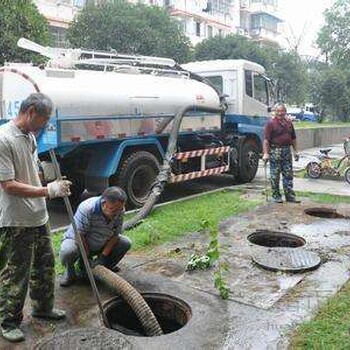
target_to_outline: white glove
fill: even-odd
[[[269,158],[269,153],[264,153],[262,159],[265,164],[268,162]]]
[[[46,183],[47,182],[54,181],[56,178],[54,167],[52,162],[46,161],[42,161],[41,164],[40,163],[43,172],[43,176]]]
[[[56,180],[46,185],[48,186],[47,187],[49,196],[50,199],[58,197],[63,197],[68,196],[71,194],[70,189],[71,182],[67,180]]]

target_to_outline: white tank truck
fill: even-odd
[[[250,182],[255,176],[262,147],[263,128],[268,116],[268,79],[264,77],[264,69],[260,65],[243,60],[221,60],[189,63],[180,67],[171,59],[153,57],[120,55],[112,52],[101,52],[43,47],[23,38],[17,43],[20,47],[34,51],[49,58],[47,65],[35,66],[28,64],[8,63],[0,69],[0,123],[6,122],[17,115],[21,103],[31,92],[43,92],[53,100],[55,110],[46,128],[37,136],[39,155],[42,161],[50,161],[49,150],[55,149],[63,174],[74,182],[74,197],[78,198],[84,189],[92,193],[99,193],[109,185],[118,185],[126,189],[130,206],[141,207],[147,200],[160,168],[167,157],[169,165],[165,181],[173,183],[220,173],[232,174],[235,182]],[[182,113],[181,122],[176,138],[175,151],[167,155],[169,136],[175,122],[175,116]]]

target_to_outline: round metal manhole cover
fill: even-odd
[[[263,251],[259,251],[253,252],[251,257],[254,262],[259,266],[266,269],[273,271],[294,272],[299,272],[311,270],[316,269],[320,265],[321,261],[320,257],[316,253],[305,250],[300,248],[296,249],[286,248],[270,248]]]
[[[338,213],[335,209],[331,208],[309,208],[304,210],[305,214],[316,217],[325,218],[335,218],[333,219],[340,218],[345,218],[343,215]]]
[[[99,350],[118,350],[118,349],[122,350],[137,349],[123,335],[110,329],[98,328],[80,328],[67,331],[61,333],[57,333],[52,336],[41,341],[34,346],[34,349],[43,350],[92,350],[90,349]]]

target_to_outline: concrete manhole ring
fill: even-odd
[[[41,341],[34,346],[34,349],[43,350],[82,350],[80,349],[89,350],[93,349],[96,350],[104,350],[108,349],[121,350],[137,349],[123,335],[110,329],[104,328],[79,328],[59,333],[57,333],[52,336]]]
[[[305,214],[316,217],[325,218],[331,218],[335,219],[340,218],[345,218],[344,215],[341,214],[336,211],[336,209],[330,208],[323,208],[319,207],[321,208],[309,208],[304,210]]]
[[[251,244],[264,247],[283,247],[294,248],[303,246],[307,242],[301,237],[290,233],[284,232],[265,230],[258,230],[253,233],[248,235],[247,239]]]
[[[304,249],[300,248],[295,249],[287,248],[268,248],[270,249],[256,251],[252,253],[251,257],[254,262],[259,266],[265,269],[273,271],[294,272],[299,272],[312,270],[317,268],[321,263],[321,259],[316,253],[308,251]]]
[[[188,323],[192,316],[192,312],[190,306],[184,301],[176,297],[167,294],[159,293],[141,293],[142,296],[148,304],[159,323],[164,333],[167,334],[175,332],[183,327]],[[145,336],[144,331],[134,312],[124,299],[119,297],[115,297],[106,302],[103,306],[108,320],[112,328],[126,335],[141,336]]]

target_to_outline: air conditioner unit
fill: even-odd
[[[242,28],[238,28],[236,32],[236,34],[240,35],[244,35],[245,34],[245,30]]]

